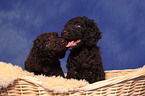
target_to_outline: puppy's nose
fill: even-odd
[[[68,35],[68,32],[65,30],[64,29],[61,33],[62,36]]]

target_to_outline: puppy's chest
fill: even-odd
[[[88,61],[90,61],[94,59],[97,59],[97,54],[98,56],[97,50],[91,49],[92,50],[88,49],[83,49],[85,50],[81,50],[74,52],[76,53],[72,52],[70,55],[70,59],[73,60],[78,63],[88,63]]]

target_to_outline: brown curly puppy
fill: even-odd
[[[97,46],[96,45],[99,39],[101,39],[101,33],[97,25],[94,21],[89,19],[86,17],[77,17],[70,20],[66,23],[65,27],[61,33],[61,36],[69,42],[67,46],[65,47],[70,47],[71,52],[68,58],[67,63],[67,78],[84,79],[85,79],[90,83],[97,82],[95,81],[103,80],[105,79],[105,75],[104,70],[102,64],[102,59],[100,55],[100,48]]]
[[[47,32],[49,33],[44,33],[38,36],[34,42],[33,46],[27,59],[25,62],[25,69],[30,72],[34,72],[36,74],[34,75],[43,74],[47,76],[51,76],[53,75],[57,76],[59,75],[64,77],[64,74],[61,67],[60,63],[59,58],[63,58],[65,55],[66,50],[67,50],[66,46],[67,42],[65,39],[58,37],[58,34],[55,32]]]

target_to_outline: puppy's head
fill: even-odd
[[[64,28],[61,33],[61,36],[69,42],[77,42],[79,44],[80,43],[86,46],[91,46],[96,45],[99,39],[101,39],[101,33],[97,25],[94,21],[94,20],[89,19],[86,17],[76,17],[72,19],[67,22]],[[73,43],[71,44],[76,45],[78,44],[73,44]],[[81,42],[78,42],[79,41]]]
[[[44,33],[40,35],[35,39],[37,40],[34,40],[34,44],[33,47],[34,45],[36,49],[37,47],[38,52],[41,52],[39,53],[45,56],[46,55],[52,56],[56,56],[60,58],[63,58],[67,49],[66,47],[67,43],[68,42],[64,39],[60,37],[57,36],[59,35],[55,32],[46,32],[48,33]]]

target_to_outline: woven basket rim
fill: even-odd
[[[113,70],[105,71],[107,74],[107,72],[112,74],[114,72],[118,74],[118,73],[127,72],[127,74],[125,75],[120,76],[111,78],[106,80],[100,81],[90,84],[88,84],[82,87],[78,88],[77,88],[74,90],[69,90],[66,92],[61,92],[63,93],[56,92],[52,90],[50,90],[46,88],[42,85],[43,82],[34,76],[24,76],[15,80],[17,82],[15,86],[12,85],[9,87],[6,88],[13,90],[5,93],[8,94],[21,94],[25,93],[25,95],[30,94],[31,91],[28,90],[27,87],[29,88],[29,87],[33,89],[30,89],[34,91],[35,92],[31,94],[40,94],[37,96],[40,96],[46,94],[46,95],[47,96],[47,94],[51,94],[58,95],[56,94],[63,95],[75,95],[77,96],[81,94],[87,95],[92,94],[111,94],[121,94],[123,93],[119,91],[118,93],[118,87],[120,91],[120,87],[117,86],[122,86],[122,84],[127,84],[123,82],[133,82],[135,80],[139,80],[138,82],[138,86],[134,85],[135,88],[138,88],[136,89],[127,89],[123,90],[123,92],[127,92],[129,91],[131,93],[124,93],[127,94],[144,94],[145,92],[145,88],[143,87],[145,83],[145,80],[141,80],[144,79],[145,79],[145,65],[144,67],[137,69],[133,69],[117,70]],[[15,90],[23,90],[22,93],[19,91],[14,92]],[[140,85],[142,85],[142,89],[139,88]],[[109,90],[114,90],[108,92],[108,88],[109,86]],[[101,90],[103,91],[98,91]],[[22,85],[22,89],[21,88]],[[34,90],[33,88],[34,86]],[[126,88],[128,88],[127,86]],[[4,90],[3,88],[2,90]],[[1,89],[0,91],[1,93]],[[15,88],[16,86],[16,89]],[[21,89],[18,89],[19,88]]]
[[[96,82],[91,84],[87,84],[86,86],[79,88],[76,89],[78,90],[82,90],[80,91],[85,90],[86,91],[87,90],[91,90],[103,87],[104,86],[113,84],[120,83],[120,82],[136,78],[143,76],[145,76],[145,65],[143,68],[133,69],[118,70],[114,70],[110,71],[112,70],[106,71],[104,72],[116,72],[120,71],[121,72],[129,71],[132,72],[125,75],[116,77],[106,80]],[[20,78],[26,80],[27,81],[35,84],[41,86],[42,82],[38,79],[34,77],[29,76],[25,76],[27,77]]]

